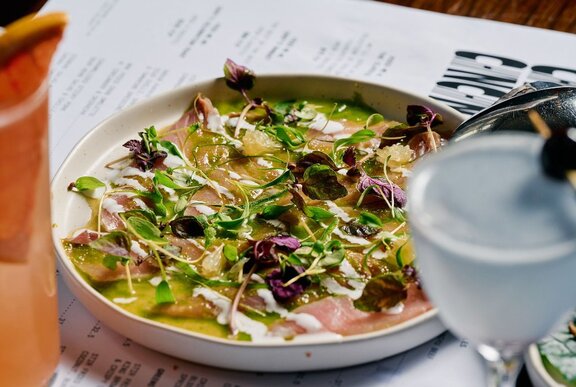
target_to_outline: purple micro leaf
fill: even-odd
[[[280,252],[289,253],[298,249],[301,245],[297,238],[289,236],[275,236],[260,240],[255,242],[253,248],[253,257],[256,262],[263,265],[269,265],[277,263],[279,259],[278,254]]]
[[[408,124],[412,126],[419,125],[426,127],[431,127],[437,124],[442,123],[442,117],[440,114],[433,112],[429,107],[422,105],[407,105],[407,111],[406,120]]]
[[[371,190],[371,193],[381,198],[387,200],[391,205],[393,201],[394,207],[402,208],[406,205],[407,199],[405,192],[400,187],[381,178],[374,178],[364,174],[360,177],[357,188],[361,193],[369,189]]]
[[[143,144],[141,140],[132,139],[132,140],[127,141],[123,146],[127,148],[131,151],[137,154],[142,152],[143,150]]]
[[[114,231],[110,233],[105,235],[104,235],[99,238],[88,243],[89,246],[104,253],[122,257],[130,257],[130,240],[126,233],[119,231]]]
[[[147,151],[144,140],[134,140],[134,139],[126,142],[123,146],[130,150],[135,161],[136,165],[140,170],[145,171],[150,169],[154,166],[157,161],[162,161],[167,157],[167,153],[164,151],[152,150],[149,152]]]
[[[224,71],[226,83],[231,89],[239,91],[245,91],[250,90],[254,86],[255,76],[252,70],[244,66],[240,65],[236,63],[230,59],[227,59],[224,66]]]
[[[351,146],[345,150],[342,161],[348,165],[348,166],[353,167],[356,165],[355,147]]]
[[[292,251],[294,251],[301,247],[301,244],[299,240],[293,237],[286,235],[282,235],[278,236],[271,237],[268,239],[277,245],[277,246],[284,247]]]
[[[275,299],[279,302],[284,303],[303,293],[310,284],[309,278],[305,277],[300,278],[296,281],[288,286],[284,286],[285,283],[304,272],[304,268],[300,266],[286,266],[283,272],[281,269],[275,269],[268,274],[265,281],[270,288]]]

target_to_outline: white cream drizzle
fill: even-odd
[[[234,195],[226,188],[222,186],[216,182],[212,180],[210,185],[214,188],[221,194],[225,196],[229,199],[234,199]]]
[[[230,199],[234,199],[234,195],[226,188],[222,186],[215,181],[211,180],[209,185],[207,180],[197,174],[194,174],[189,177],[192,179],[203,185],[207,185],[211,187],[221,194],[225,196]]]
[[[243,179],[242,178],[242,176],[235,172],[231,170],[225,170],[229,175],[232,179],[239,180]]]
[[[206,205],[202,204],[195,204],[193,205],[192,205],[196,210],[202,214],[207,215],[211,215],[217,212],[210,207]]]
[[[141,246],[136,240],[131,240],[131,245],[130,250],[137,255],[143,258],[148,256],[148,254]]]
[[[157,287],[160,283],[162,281],[162,277],[160,276],[157,276],[150,278],[148,281],[152,286]]]
[[[261,166],[267,168],[269,168],[273,167],[273,163],[263,158],[260,157],[256,159],[256,163]]]
[[[194,239],[190,238],[186,240],[202,251],[204,251],[206,250],[205,246]]]
[[[114,184],[121,186],[128,186],[136,189],[142,191],[146,191],[146,189],[137,179],[131,178],[119,177],[121,178],[117,178],[114,182]]]
[[[236,128],[238,124],[239,118],[240,117],[234,117],[228,118],[227,116],[223,116],[223,121],[227,124],[225,125],[234,128]],[[240,124],[239,128],[242,129],[251,130],[255,130],[256,126],[247,122],[243,119]]]
[[[196,173],[194,173],[188,177],[193,180],[194,180],[200,184],[202,185],[206,185],[207,184],[207,180],[204,178],[200,176]]]
[[[325,329],[324,328],[323,324],[313,315],[305,313],[294,313],[289,311],[277,303],[273,296],[272,292],[268,289],[258,289],[257,292],[258,296],[264,300],[266,307],[266,311],[272,313],[276,313],[282,317],[289,321],[293,321],[309,333],[314,333]]]
[[[277,313],[282,317],[295,322],[309,333],[319,332],[324,330],[323,324],[312,315],[303,313],[294,313],[290,312],[278,304],[275,300],[270,290],[266,289],[258,289],[257,294],[264,300],[266,307],[266,311],[273,313]],[[264,324],[249,318],[244,314],[237,311],[235,315],[235,322],[239,331],[249,334],[254,342],[284,342],[284,338],[279,336],[273,336],[268,330],[267,326]],[[223,296],[214,290],[204,287],[196,287],[193,292],[193,297],[201,296],[205,299],[213,304],[219,311],[216,319],[219,324],[226,325],[230,322],[228,321],[231,304],[231,300]],[[301,335],[306,338],[310,338],[311,334]]]
[[[361,277],[352,266],[347,259],[344,259],[339,266],[339,270],[347,280],[346,283],[350,288],[343,286],[332,277],[323,278],[321,283],[331,294],[348,296],[352,299],[358,299],[362,294],[365,284],[361,279]]]
[[[367,245],[371,243],[367,240],[363,238],[350,235],[346,234],[339,229],[340,228],[335,228],[333,232],[334,232],[334,234],[341,238],[346,240],[354,244],[361,245]]]
[[[404,311],[405,307],[405,305],[403,302],[399,302],[399,303],[392,307],[387,309],[383,310],[386,314],[395,315],[400,314]]]
[[[301,327],[305,329],[309,333],[316,333],[320,331],[325,329],[322,323],[314,316],[310,314],[304,313],[288,313],[285,320],[293,321]]]
[[[112,198],[108,197],[102,201],[102,208],[112,214],[117,214],[125,211],[125,208],[121,205],[116,202],[117,201]]]
[[[344,210],[332,201],[328,200],[324,201],[328,207],[329,211],[345,222],[350,222],[352,219]]]
[[[287,228],[287,226],[281,221],[277,219],[264,219],[265,222],[278,229],[282,230],[286,230]]]
[[[174,168],[184,166],[187,164],[179,157],[174,155],[167,152],[167,157],[163,160],[163,164],[167,167],[170,168]]]
[[[340,132],[344,130],[344,126],[339,122],[328,120],[324,114],[319,113],[311,120],[308,126],[311,129],[317,130],[327,134],[331,134]]]
[[[265,283],[265,280],[257,274],[254,273],[250,278],[253,281],[259,283]]]
[[[367,254],[370,253],[370,255],[372,258],[380,260],[386,258],[388,255],[388,253],[380,249],[372,250],[374,251],[370,252],[371,247],[368,247],[362,251],[363,254]]]
[[[352,300],[359,299],[362,294],[362,289],[351,289],[343,286],[339,283],[332,277],[327,277],[322,279],[321,283],[324,288],[330,293],[336,295],[344,295],[349,296]]]
[[[129,166],[123,169],[122,168],[121,175],[122,177],[129,176],[138,176],[147,179],[151,179],[154,177],[154,173],[150,171],[141,171],[140,169]]]
[[[133,198],[133,201],[135,205],[142,209],[149,209],[149,208],[144,202],[144,201],[139,198]]]
[[[229,317],[231,302],[229,299],[216,292],[211,289],[204,287],[196,287],[193,292],[194,297],[201,296],[218,308],[219,312],[217,316],[217,322],[222,325],[227,325]],[[268,330],[266,325],[255,320],[251,319],[241,312],[237,311],[235,314],[235,321],[237,329],[241,332],[249,334],[254,342],[262,341],[266,337]]]

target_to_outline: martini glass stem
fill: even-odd
[[[512,352],[504,350],[500,350],[490,346],[480,345],[478,351],[484,359],[487,367],[487,387],[514,387],[516,384],[516,380],[521,366],[523,362],[521,350]]]

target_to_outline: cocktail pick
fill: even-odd
[[[563,131],[552,132],[548,125],[536,111],[530,110],[528,113],[529,118],[537,131],[546,141],[542,150],[541,160],[545,172],[551,177],[559,179],[567,179],[576,191],[576,128],[568,128]]]

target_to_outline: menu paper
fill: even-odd
[[[77,142],[92,128],[108,116],[146,98],[193,82],[222,76],[223,63],[229,58],[254,70],[257,75],[282,73],[335,75],[392,86],[440,100],[466,114],[472,114],[491,104],[511,89],[524,83],[539,80],[576,85],[576,48],[576,35],[482,20],[451,16],[362,0],[296,0],[274,3],[264,0],[194,2],[183,0],[165,0],[161,2],[130,0],[95,0],[88,2],[68,0],[49,0],[42,11],[66,11],[70,18],[70,25],[53,63],[51,77],[51,168],[54,173]],[[208,367],[173,358],[143,347],[116,333],[96,320],[76,299],[60,279],[59,290],[62,355],[51,386],[369,386],[383,385],[398,386],[484,386],[484,370],[479,358],[467,342],[446,333],[407,352],[365,365],[327,371],[283,374],[238,372]]]

